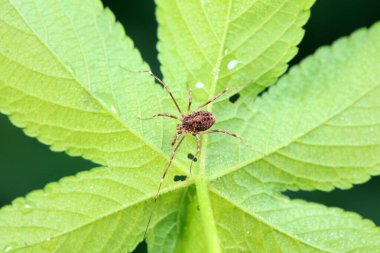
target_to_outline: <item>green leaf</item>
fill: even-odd
[[[348,252],[380,252],[380,231],[370,220],[364,220],[356,214],[349,212],[344,212],[338,208],[327,208],[321,205],[309,203],[299,200],[291,200],[267,188],[263,183],[248,172],[237,175],[230,175],[214,183],[210,189],[215,218],[221,245],[225,252],[238,252],[242,251],[253,252]]]
[[[1,210],[0,219],[0,248],[8,252],[120,252],[131,251],[142,238],[147,222],[147,214],[151,211],[149,197],[150,191],[146,191],[146,187],[141,187],[144,183],[151,180],[150,176],[146,174],[144,170],[140,170],[121,168],[98,168],[88,172],[83,172],[74,177],[65,178],[58,183],[51,183],[43,190],[32,192],[25,198],[19,198],[13,201],[12,206],[6,206]],[[175,211],[182,198],[183,190],[179,190],[166,197],[162,196],[156,215],[158,220],[163,220]],[[172,211],[168,214],[167,209]]]
[[[54,151],[66,151],[72,155],[80,155],[95,162],[112,166],[136,166],[156,158],[165,163],[166,158],[161,150],[162,136],[162,125],[154,122],[149,125],[144,124],[137,118],[162,107],[158,98],[163,96],[164,92],[157,87],[153,88],[153,80],[146,74],[136,75],[122,69],[122,65],[130,69],[146,69],[138,52],[134,49],[131,41],[125,37],[122,27],[116,23],[113,16],[109,10],[105,10],[95,1],[73,1],[59,2],[31,1],[21,3],[3,0],[1,6],[1,69],[0,89],[2,96],[0,102],[0,111],[11,115],[12,122],[18,126],[23,127],[28,135],[38,137],[42,142],[50,145]],[[158,131],[150,131],[154,127]]]
[[[358,252],[376,252],[380,233],[370,222],[339,210],[285,198],[278,192],[287,189],[320,189],[347,188],[379,173],[379,84],[377,77],[380,67],[377,55],[380,48],[380,25],[356,33],[351,37],[322,50],[293,69],[263,96],[254,100],[256,94],[277,79],[286,70],[286,64],[295,53],[296,46],[303,34],[301,27],[306,21],[312,1],[274,1],[221,1],[217,3],[206,1],[158,1],[160,56],[165,78],[182,106],[187,104],[187,88],[202,83],[205,87],[193,90],[195,106],[227,86],[239,86],[241,98],[234,105],[225,99],[208,106],[218,119],[215,128],[223,128],[237,133],[243,137],[243,143],[227,135],[203,136],[201,157],[190,175],[188,171],[190,162],[186,157],[188,153],[194,153],[196,146],[193,138],[187,138],[175,158],[166,179],[148,234],[148,247],[151,252],[227,252],[231,251],[336,252],[354,250]],[[55,150],[83,156],[105,167],[64,179],[0,209],[0,249],[9,252],[130,252],[142,239],[159,181],[171,153],[170,142],[175,130],[175,120],[157,119],[143,122],[139,118],[162,112],[176,113],[169,95],[145,73],[136,73],[148,68],[111,13],[94,0],[76,1],[0,1],[0,111],[9,115],[13,123]],[[173,182],[174,175],[187,175],[186,182]]]
[[[207,252],[207,242],[203,239],[207,237],[201,225],[202,221],[200,215],[200,208],[198,198],[194,187],[189,187],[188,191],[182,195],[182,201],[177,210],[173,209],[174,215],[166,216],[168,217],[164,222],[160,222],[154,227],[154,231],[149,236],[148,252],[153,252]],[[179,213],[178,210],[182,210]],[[195,213],[194,210],[198,210]]]
[[[296,46],[303,37],[304,32],[301,28],[306,22],[309,16],[309,9],[315,0],[277,0],[273,1],[215,0],[188,1],[184,0],[157,0],[157,17],[160,25],[158,30],[160,42],[158,43],[159,57],[165,79],[183,97],[187,96],[185,87],[197,89],[194,95],[195,100],[203,101],[213,96],[225,87],[242,87],[250,85],[247,89],[255,96],[267,86],[274,83],[279,76],[287,69],[287,62],[293,58],[297,51]]]
[[[103,7],[96,1],[25,1],[0,1],[0,111],[9,115],[14,124],[23,128],[28,135],[36,137],[56,151],[65,151],[71,155],[80,155],[95,162],[123,171],[125,177],[131,169],[142,171],[155,179],[135,182],[143,186],[144,198],[139,201],[140,205],[154,196],[162,171],[156,168],[165,168],[168,158],[161,149],[163,142],[163,124],[154,121],[149,125],[145,125],[137,118],[162,107],[159,97],[166,95],[160,87],[153,85],[153,80],[145,74],[136,74],[123,70],[121,66],[131,69],[147,69],[138,53],[134,48],[130,40],[125,37],[122,27],[116,23],[111,12]],[[55,242],[45,242],[47,238],[60,237],[59,242],[66,240],[60,236],[64,231],[73,231],[64,236],[73,236],[74,231],[82,235],[90,234],[87,223],[91,226],[98,219],[102,220],[104,213],[97,209],[92,210],[92,218],[81,220],[81,203],[87,199],[72,194],[66,199],[79,214],[74,220],[58,219],[65,227],[40,235],[31,227],[22,231],[18,229],[15,222],[15,234],[8,234],[9,223],[7,218],[2,219],[5,230],[0,236],[0,245],[6,249],[14,244],[18,246],[35,245],[37,249],[46,244],[54,246]],[[136,235],[132,227],[127,231],[135,236],[128,236],[125,247],[130,249],[143,239],[142,231]],[[51,202],[52,207],[48,211],[36,212],[29,221],[37,223],[50,211],[54,214],[59,213],[60,207]],[[185,174],[174,161],[170,174]],[[145,228],[149,212],[145,210],[144,220],[136,223]],[[28,218],[20,219],[22,211],[16,221],[27,226]],[[94,230],[89,238],[102,232],[102,228]],[[118,210],[112,214],[111,219],[119,219]],[[46,219],[46,227],[53,226],[50,219]],[[76,184],[82,191],[81,181]],[[14,210],[5,208],[2,213],[6,216],[6,210]],[[104,185],[112,187],[111,182]],[[109,204],[104,203],[103,209]],[[171,184],[169,179],[166,185]]]
[[[378,175],[380,171],[380,119],[380,110],[379,106],[380,86],[377,76],[380,70],[379,51],[380,27],[378,23],[369,31],[362,29],[353,34],[350,38],[344,38],[335,43],[331,48],[325,47],[293,69],[272,89],[262,97],[255,101],[250,100],[245,94],[241,94],[241,99],[233,110],[227,110],[225,105],[218,104],[214,107],[216,115],[222,115],[218,127],[223,128],[231,122],[238,131],[252,146],[237,152],[230,152],[213,149],[208,150],[209,159],[207,164],[209,176],[214,179],[243,169],[248,170],[263,181],[281,189],[331,190],[335,187],[345,189],[351,187],[353,183],[361,183],[367,181],[371,175]],[[225,146],[230,150],[239,150],[238,144],[232,142]],[[215,146],[226,141],[218,136]],[[215,157],[219,157],[221,161],[215,163]],[[261,153],[250,151],[253,147]]]

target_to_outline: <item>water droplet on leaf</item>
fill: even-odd
[[[26,203],[21,207],[21,211],[24,213],[28,213],[32,211],[33,209],[33,205],[28,203]]]

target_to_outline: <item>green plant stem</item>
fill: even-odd
[[[207,243],[206,244],[208,248],[208,252],[220,253],[221,251],[214,219],[210,200],[209,196],[208,185],[209,182],[202,171],[205,169],[202,165],[202,170],[199,176],[196,181],[196,186],[199,202],[201,216],[203,228],[207,239]]]

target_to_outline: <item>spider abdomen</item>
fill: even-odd
[[[182,130],[189,132],[195,133],[207,130],[208,129],[214,124],[216,119],[213,113],[203,110],[201,111],[197,111],[183,117],[181,127]]]

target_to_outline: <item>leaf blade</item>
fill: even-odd
[[[232,112],[227,112],[221,121],[229,122],[238,119],[235,125],[239,132],[258,152],[249,147],[241,149],[240,158],[229,152],[223,164],[229,163],[231,167],[222,175],[243,168],[248,168],[264,180],[281,190],[288,189],[313,189],[330,190],[335,187],[348,188],[354,183],[364,182],[372,175],[379,174],[379,162],[378,157],[380,138],[377,132],[379,108],[376,98],[379,94],[379,84],[374,76],[380,67],[376,55],[378,49],[379,25],[376,24],[368,30],[360,30],[348,38],[341,39],[330,48],[325,47],[296,67],[265,95],[256,101],[248,101],[248,93]],[[217,112],[225,108],[217,104]],[[244,156],[252,159],[245,162]],[[234,142],[231,149],[236,149]],[[216,167],[213,163],[208,167]],[[211,151],[213,156],[218,155]]]
[[[296,51],[296,47],[303,35],[301,27],[306,21],[309,15],[309,9],[314,1],[274,1],[270,2],[258,1],[222,1],[211,1],[157,1],[157,15],[160,26],[159,31],[159,58],[162,64],[162,71],[168,83],[177,88],[186,85],[197,90],[194,96],[196,100],[205,100],[213,96],[220,90],[229,86],[238,86],[242,88],[251,83],[250,90],[255,90],[256,94],[268,85],[274,82],[277,78],[287,67],[286,63],[293,57]],[[277,57],[281,58],[279,63]]]
[[[230,250],[268,252],[364,252],[373,251],[378,252],[379,246],[380,230],[371,221],[362,219],[359,215],[351,212],[346,212],[338,208],[329,208],[319,204],[311,203],[301,200],[291,200],[278,193],[268,189],[266,184],[247,171],[242,171],[237,174],[231,175],[212,184],[210,190],[213,200],[213,204],[218,223],[218,231],[224,248]]]
[[[72,155],[80,155],[95,162],[112,166],[133,166],[133,161],[149,161],[148,156],[142,156],[141,149],[150,149],[151,154],[167,157],[161,150],[164,136],[162,123],[158,120],[143,124],[137,117],[163,107],[162,102],[156,97],[165,93],[157,87],[150,89],[149,84],[153,85],[153,79],[147,75],[128,72],[120,68],[122,64],[133,70],[147,69],[140,56],[130,40],[126,38],[120,25],[116,23],[110,11],[106,10],[96,1],[89,0],[70,5],[63,7],[61,2],[28,1],[23,4],[4,0],[1,31],[2,36],[1,51],[1,70],[2,76],[0,84],[1,93],[0,110],[11,115],[13,123],[24,128],[28,134],[51,146],[55,151],[66,151]],[[132,91],[130,99],[126,99],[126,92]],[[25,42],[28,46],[20,46],[20,41]],[[86,9],[86,13],[81,13],[78,9]],[[160,131],[151,131],[152,127]],[[39,17],[46,19],[39,21]],[[98,33],[98,29],[104,33]]]
[[[94,252],[131,251],[143,239],[143,235],[148,218],[147,214],[151,211],[151,194],[156,187],[155,183],[144,170],[137,171],[132,168],[98,168],[87,172],[82,172],[75,176],[64,178],[60,182],[47,185],[44,190],[35,191],[27,195],[25,199],[21,198],[16,199],[11,206],[5,206],[0,211],[0,249],[12,247],[12,252],[28,252],[55,251],[78,252],[89,251]],[[168,215],[167,209],[174,211],[183,194],[179,190],[166,197],[163,195],[156,211],[154,223],[163,219]],[[141,186],[144,181],[144,187]]]

